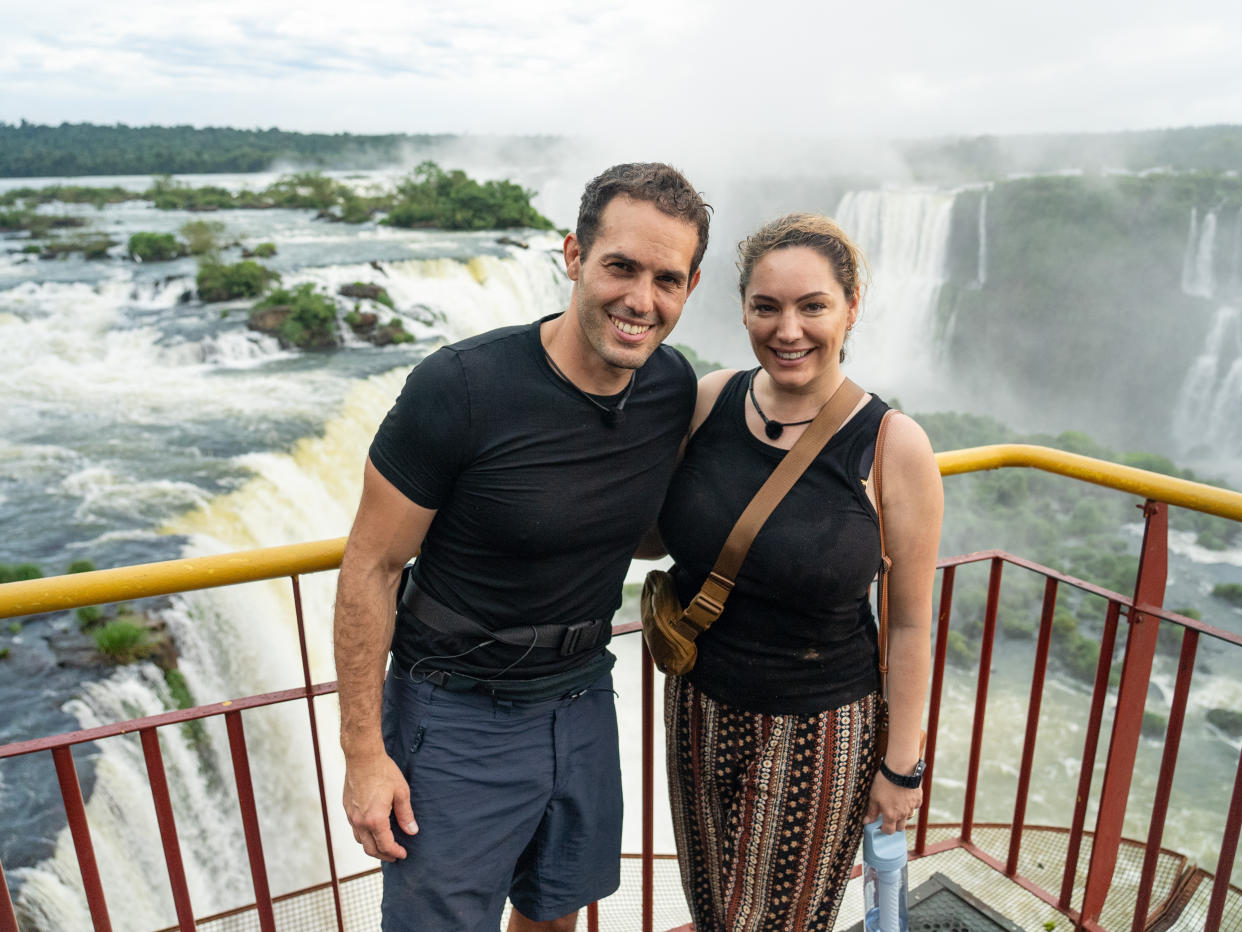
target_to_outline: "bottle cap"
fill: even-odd
[[[878,870],[889,871],[901,869],[907,863],[907,843],[904,831],[897,831],[890,835],[882,832],[882,817],[864,825],[863,846],[864,862]]]

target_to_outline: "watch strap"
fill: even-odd
[[[909,789],[915,789],[921,786],[925,764],[923,760],[919,760],[911,774],[899,774],[890,769],[884,760],[880,760],[879,770],[886,779],[898,786]]]

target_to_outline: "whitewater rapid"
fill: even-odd
[[[411,366],[441,343],[497,326],[529,322],[564,305],[569,289],[555,235],[523,235],[527,248],[498,243],[495,233],[450,234],[316,224],[305,210],[221,214],[237,240],[277,242],[273,264],[288,286],[309,282],[330,293],[356,280],[383,285],[415,343],[379,349],[351,338],[333,354],[295,353],[244,327],[249,302],[204,305],[184,297],[193,287],[193,260],[156,264],[0,259],[0,522],[9,533],[0,546],[0,563],[31,559],[57,574],[73,559],[88,558],[104,567],[344,536],[358,499],[364,450]],[[883,392],[930,393],[945,373],[926,347],[940,340],[936,309],[947,275],[954,190],[851,191],[835,210],[870,255],[876,284],[850,351],[850,366]],[[143,605],[167,623],[197,704],[301,685],[289,584],[280,580],[188,594]],[[78,758],[115,929],[145,932],[174,922],[162,857],[138,739],[122,736],[85,749]],[[26,651],[14,677],[0,683],[0,742],[165,711],[173,700],[158,669],[146,662],[108,673],[60,669],[44,642],[65,636],[76,623],[64,615],[31,621],[12,642]],[[161,734],[193,905],[199,915],[246,904],[252,897],[223,722],[206,722],[204,739],[183,728]],[[245,723],[273,894],[327,879],[326,854],[303,705],[247,713]],[[49,814],[33,823],[29,838],[0,837],[0,855],[31,929],[74,932],[92,927],[53,782],[33,768],[0,767],[0,815],[40,804]],[[1236,767],[1237,745],[1211,730],[1204,718],[1211,707],[1242,707],[1242,692],[1225,676],[1197,677],[1186,730],[1201,771],[1174,793],[1179,826],[1165,840],[1210,864],[1219,813],[1196,803]],[[1029,677],[1028,650],[1011,642],[999,656],[985,733],[980,820],[1007,821]],[[1046,697],[1029,819],[1057,824],[1072,807],[1085,691],[1079,685],[1054,679]],[[973,705],[973,679],[951,673],[943,715],[932,819],[953,819],[959,811],[970,732],[943,723],[964,721]],[[638,849],[638,641],[631,636],[616,645],[628,800],[625,849]],[[335,805],[341,777],[335,701],[317,700],[336,866],[343,875],[369,866]],[[333,680],[330,628],[336,574],[320,573],[302,579],[312,679]],[[1201,597],[1221,565],[1233,572],[1242,555],[1200,552],[1175,535],[1170,605]],[[100,212],[121,238],[136,230],[173,231],[190,216],[127,203]],[[737,327],[736,305],[692,308],[674,338],[692,343],[695,329]],[[1215,377],[1232,358],[1238,319],[1224,313],[1207,348]],[[1206,222],[1192,216],[1186,286],[1203,287]],[[1147,797],[1158,766],[1155,742],[1141,748],[1135,798]],[[987,281],[986,196],[978,205],[978,282]],[[657,798],[657,850],[672,850],[664,804]],[[1169,692],[1170,666],[1159,659],[1153,690]],[[1137,815],[1125,826],[1128,836],[1146,835]],[[629,580],[637,583],[647,567],[636,562]],[[618,617],[636,617],[632,598]],[[925,367],[888,363],[930,359]]]

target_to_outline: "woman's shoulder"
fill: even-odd
[[[720,369],[708,373],[699,379],[694,416],[689,429],[692,435],[709,415],[726,386],[739,371],[734,369]]]
[[[924,429],[910,416],[896,409],[889,409],[886,413],[888,424],[885,430],[884,452],[886,463],[890,463],[889,473],[912,478],[919,482],[939,484],[940,476],[932,446]]]

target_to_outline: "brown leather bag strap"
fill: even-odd
[[[892,561],[888,554],[885,541],[882,492],[883,454],[887,431],[893,409],[888,409],[882,418],[876,440],[874,459],[874,487],[879,530],[881,554],[881,565],[879,571],[879,585],[877,601],[879,618],[878,623],[879,667],[881,678],[881,695],[887,700],[888,646],[888,576]]]
[[[701,632],[718,618],[733,587],[735,578],[759,530],[773,511],[853,410],[864,395],[863,390],[846,377],[814,420],[769,476],[739,517],[729,535],[714,566],[697,594],[684,611],[684,617]]]

